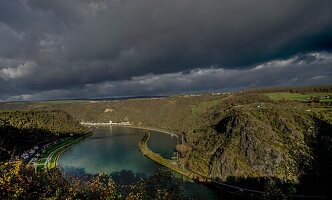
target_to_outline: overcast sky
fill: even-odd
[[[332,84],[332,0],[143,0],[0,0],[0,101],[57,99],[66,98],[86,98],[139,95],[169,95],[182,93],[235,90],[243,88],[274,86],[290,86],[328,84]]]

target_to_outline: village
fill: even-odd
[[[24,162],[34,165],[38,160],[43,153],[47,150],[50,145],[56,145],[66,139],[62,138],[51,142],[44,145],[36,145],[31,148],[31,149],[24,151],[20,157],[24,160]],[[73,136],[73,134],[70,134],[70,136]]]
[[[33,162],[37,160],[37,159],[40,155],[39,153],[35,153],[39,150],[39,146],[37,145],[34,146],[34,147],[28,150],[24,151],[22,155],[21,156],[21,157],[24,161],[29,162],[30,159],[30,162]]]
[[[87,122],[82,122],[84,121],[80,122],[81,125],[85,125],[96,126],[105,126],[116,125],[125,126],[129,126],[131,125],[129,121],[124,122],[120,122],[118,123],[110,121],[109,123],[103,123]]]

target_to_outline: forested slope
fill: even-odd
[[[76,121],[67,113],[59,110],[60,111],[0,111],[0,134],[1,160],[8,158],[8,156],[17,154],[37,144],[43,143],[60,137],[78,134],[85,134],[89,132],[89,130],[82,126]]]

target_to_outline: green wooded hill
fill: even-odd
[[[321,95],[315,86],[315,90],[305,89],[306,94],[314,93],[318,101],[299,101],[291,99],[281,99],[269,98],[268,93],[276,93],[280,90],[257,91],[219,94],[185,95],[159,98],[103,101],[80,101],[8,103],[0,103],[0,109],[64,110],[72,115],[77,121],[102,122],[112,122],[130,121],[131,125],[148,126],[166,129],[181,134],[184,144],[179,150],[182,156],[181,163],[187,168],[224,181],[246,179],[274,178],[281,181],[295,184],[307,182],[315,186],[303,191],[310,193],[318,193],[326,190],[328,178],[332,176],[328,169],[332,169],[332,106],[331,102],[319,101],[320,96],[331,96],[330,87],[321,91],[325,93]],[[295,93],[291,88],[287,89],[283,88],[281,92]],[[298,88],[295,92],[302,90]]]
[[[74,118],[64,111],[56,110],[58,111],[0,111],[0,134],[1,160],[7,159],[11,155],[15,155],[34,146],[34,145],[43,143],[72,134],[85,134],[89,132],[86,128],[81,126]]]

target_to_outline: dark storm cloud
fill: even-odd
[[[128,92],[113,92],[114,94],[129,95],[139,91],[153,94],[162,93],[169,90],[168,85],[130,90],[133,77],[144,77],[150,74],[154,77],[164,77],[183,85],[182,78],[173,79],[167,75],[178,74],[181,78],[195,74],[195,69],[204,69],[215,72],[219,70],[234,71],[247,71],[238,83],[251,81],[255,86],[254,73],[264,73],[260,71],[250,71],[261,63],[267,63],[271,60],[280,59],[287,59],[296,55],[301,60],[310,59],[308,52],[330,51],[332,46],[332,3],[328,0],[296,0],[286,1],[274,0],[270,1],[256,0],[167,0],[84,0],[55,1],[33,0],[1,0],[0,5],[0,90],[3,100],[16,96],[34,94],[49,94],[56,91],[55,97],[75,96],[75,91],[81,91],[77,95],[86,96],[87,88],[100,86],[107,82],[118,85],[119,90]],[[269,85],[287,82],[282,74],[262,83]],[[181,87],[178,92],[189,90],[202,90],[202,85],[191,85]],[[107,95],[107,87],[102,87],[98,94]],[[324,77],[314,79],[318,83],[326,83]],[[287,77],[290,85],[295,77]],[[205,91],[214,85],[206,84]],[[331,71],[330,67],[323,67],[322,70]],[[303,70],[310,70],[310,61],[308,65]],[[237,86],[224,84],[224,88]],[[285,71],[292,70],[289,64]],[[221,79],[227,79],[219,73]]]
[[[200,68],[194,69],[186,73],[182,72],[155,75],[151,74],[131,78],[130,80],[116,81],[108,81],[96,84],[88,84],[68,89],[60,89],[29,94],[18,95],[7,98],[7,100],[35,100],[46,99],[69,98],[85,98],[108,97],[120,96],[143,95],[166,95],[182,93],[215,92],[256,87],[277,86],[287,86],[291,85],[296,86],[323,84],[327,84],[331,83],[332,77],[332,72],[331,68],[332,62],[332,53],[320,52],[316,53],[300,54],[287,59],[279,59],[256,65],[251,68],[242,69],[208,68]]]

